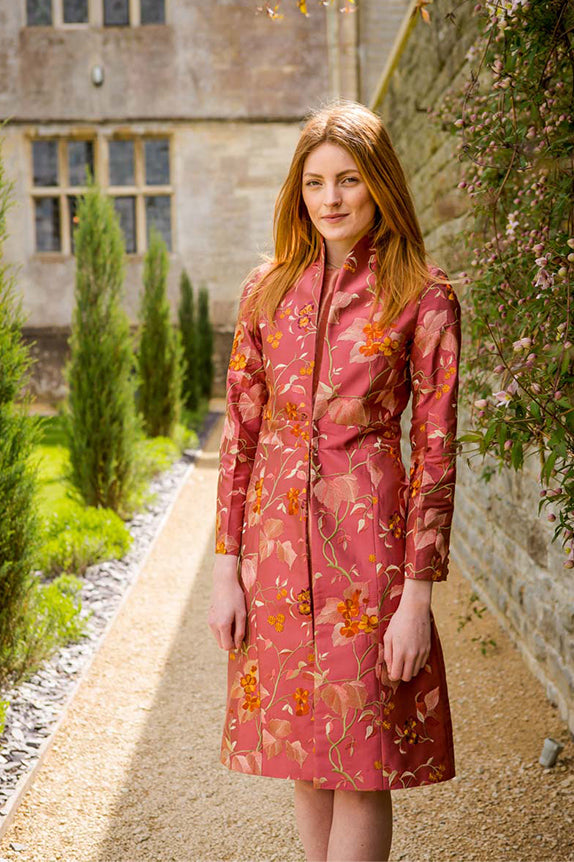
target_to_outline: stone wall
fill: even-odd
[[[0,118],[10,119],[2,131],[5,172],[14,183],[14,206],[8,213],[7,261],[18,268],[17,283],[27,318],[25,334],[46,367],[35,365],[33,389],[45,400],[57,400],[66,392],[59,363],[66,354],[73,303],[75,260],[71,254],[35,252],[34,207],[31,191],[31,138],[94,135],[97,145],[114,136],[167,135],[171,138],[172,238],[168,292],[175,319],[181,269],[186,267],[195,286],[204,285],[209,289],[213,325],[215,329],[215,394],[222,394],[241,280],[259,260],[259,250],[271,250],[274,201],[289,165],[304,113],[328,94],[326,14],[321,8],[308,20],[290,3],[284,3],[285,18],[278,22],[256,12],[254,0],[202,0],[192,3],[169,3],[167,25],[136,27],[25,27],[25,3],[0,4]],[[125,306],[132,323],[136,322],[142,284],[143,254],[130,254],[126,261]],[[104,69],[104,84],[93,86],[91,72],[96,64]]]
[[[542,681],[547,695],[574,733],[574,580],[571,571],[562,567],[565,558],[558,545],[552,542],[553,528],[547,520],[545,509],[537,516],[540,488],[537,478],[536,456],[529,458],[521,472],[494,472],[488,484],[479,478],[483,470],[494,465],[494,459],[474,456],[459,459],[451,549],[452,559],[460,566],[478,594],[511,635],[534,674]],[[451,83],[467,74],[465,55],[477,36],[471,6],[438,0],[430,8],[432,23],[429,28],[419,20],[402,56],[387,95],[379,109],[406,171],[429,252],[453,279],[460,270],[472,271],[461,242],[468,216],[466,198],[457,188],[460,170],[451,136],[437,128],[427,115],[427,108],[433,108]],[[458,434],[470,428],[462,379]],[[455,287],[464,307],[464,291],[473,288]],[[454,11],[454,23],[444,16]]]

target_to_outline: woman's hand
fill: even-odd
[[[213,572],[213,583],[211,601],[208,617],[208,623],[220,648],[227,650],[239,649],[245,634],[246,614],[245,596],[237,575],[238,555],[216,554]]]
[[[427,661],[430,650],[431,634],[430,608],[432,588],[432,581],[428,581],[405,578],[403,593],[398,607],[393,615],[383,638],[383,655],[389,680],[393,681],[400,680],[409,681],[417,674]]]

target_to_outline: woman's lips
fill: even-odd
[[[324,220],[336,222],[339,221],[348,215],[349,214],[336,214],[338,215],[330,216],[324,216],[323,218]]]

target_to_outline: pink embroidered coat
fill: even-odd
[[[434,618],[430,653],[426,666],[408,682],[377,677],[376,668],[382,657],[382,637],[400,599],[405,577],[446,580],[455,487],[458,369],[461,339],[459,302],[452,286],[433,283],[432,275],[417,300],[410,303],[389,328],[367,322],[375,283],[376,257],[367,232],[347,256],[330,299],[325,339],[317,340],[317,316],[324,280],[325,248],[283,298],[271,326],[263,318],[253,332],[244,317],[245,302],[258,274],[247,284],[241,299],[227,379],[226,415],[221,443],[216,515],[216,553],[239,554],[239,579],[245,594],[248,617],[246,636],[240,649],[229,653],[227,703],[221,751],[222,763],[240,772],[313,781],[315,787],[366,790],[407,788],[447,780],[455,774],[452,728],[443,656]],[[408,476],[400,454],[400,417],[413,391],[410,470]]]

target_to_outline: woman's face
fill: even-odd
[[[319,232],[325,239],[329,261],[341,265],[346,255],[373,224],[376,211],[376,205],[360,173],[353,157],[344,147],[325,141],[313,149],[308,155],[303,166],[302,195],[310,218]]]

